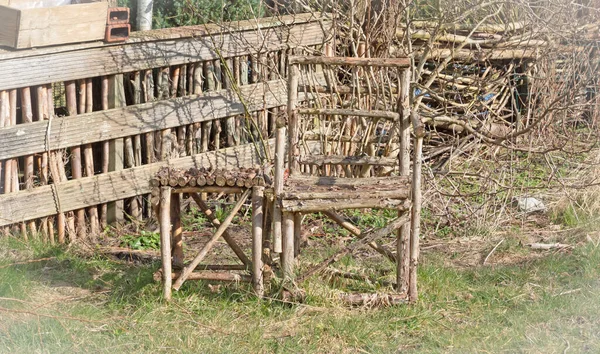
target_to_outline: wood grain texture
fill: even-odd
[[[4,59],[0,54],[0,89],[5,89],[44,84],[61,81],[73,80],[112,74],[150,69],[160,67],[185,64],[193,62],[219,59],[212,37],[209,35],[200,37],[127,43],[115,46],[102,46],[62,52],[41,54],[31,52],[29,56]],[[316,21],[288,27],[270,27],[260,31],[252,30],[240,32],[229,32],[220,34],[218,40],[219,51],[224,58],[244,55],[257,51],[273,51],[288,47],[316,45],[323,41],[324,35],[321,24]]]
[[[15,48],[30,48],[34,47],[100,40],[104,38],[106,22],[106,15],[108,6],[108,2],[97,2],[85,4],[74,4],[66,6],[62,6],[45,8],[36,8],[20,10],[20,18],[16,44]]]
[[[260,162],[260,155],[253,144],[248,144],[239,146],[166,161],[137,167],[125,170],[107,173],[59,183],[52,185],[39,187],[29,191],[25,190],[13,193],[0,195],[0,226],[8,225],[27,220],[31,220],[58,213],[56,201],[59,198],[62,211],[68,211],[108,202],[119,200],[151,192],[150,181],[161,167],[168,166],[175,168],[203,167],[224,168],[252,167]],[[266,146],[274,151],[274,141],[266,141]]]
[[[244,107],[239,96],[230,90],[222,90],[195,96],[177,98],[79,115],[53,118],[51,122],[46,120],[22,125],[0,128],[0,140],[3,144],[0,154],[0,159],[29,155],[46,151],[46,137],[49,132],[49,150],[54,150],[118,138],[185,125],[213,120],[244,113]],[[268,82],[240,87],[241,96],[251,111],[260,109],[280,106],[286,99],[287,95],[285,83],[281,79]],[[301,97],[306,98],[309,93]]]
[[[13,47],[17,45],[17,37],[19,29],[20,11],[16,9],[5,6],[0,6],[0,23],[2,23],[2,26],[0,26],[0,45],[8,46]]]

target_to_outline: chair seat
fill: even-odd
[[[410,205],[410,179],[406,177],[347,178],[303,176],[299,175],[288,178],[281,194],[282,210],[293,212],[304,212],[326,210],[335,210],[365,208],[377,208],[408,209]]]

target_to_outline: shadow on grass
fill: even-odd
[[[127,307],[162,303],[162,285],[153,279],[153,273],[160,268],[160,262],[129,262],[98,254],[88,254],[71,250],[64,246],[51,246],[34,242],[29,245],[22,245],[17,239],[0,240],[0,249],[13,250],[18,253],[28,253],[29,260],[0,260],[0,297],[23,298],[27,293],[27,288],[35,283],[49,287],[63,288],[69,287],[82,289],[90,294],[102,294],[108,306]],[[206,302],[215,301],[229,303],[246,301],[255,299],[250,285],[245,283],[227,283],[199,281],[187,281],[179,291],[173,292],[174,299],[184,299],[191,296],[202,297]],[[214,284],[211,288],[206,284]]]

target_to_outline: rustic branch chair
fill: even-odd
[[[420,187],[421,152],[423,129],[416,114],[411,117],[409,104],[410,72],[410,60],[406,58],[387,59],[323,57],[289,57],[287,121],[279,120],[276,135],[274,190],[275,200],[273,213],[275,252],[281,252],[283,274],[286,281],[300,281],[322,269],[340,257],[331,257],[298,278],[294,279],[294,256],[300,253],[300,213],[321,212],[356,235],[360,240],[346,247],[340,254],[348,254],[360,245],[368,245],[397,263],[397,290],[407,294],[412,301],[417,298],[416,277],[418,250],[421,196]],[[358,208],[397,209],[400,215],[383,229],[365,234],[337,214],[337,210]],[[387,127],[388,146],[396,146],[397,157],[376,156],[377,149],[371,149],[371,154],[359,154],[351,148],[353,140],[360,141],[374,136],[371,131]],[[335,135],[321,134],[316,142],[306,140],[307,136],[320,135],[310,128],[325,124],[330,128],[335,124],[342,125],[345,123],[362,125],[363,136],[357,135],[358,128],[345,135],[346,128],[339,128]],[[397,230],[396,253],[381,246],[375,240]],[[390,79],[380,75],[388,84],[377,83],[377,92],[373,92],[373,78],[378,81],[373,69],[385,68],[387,74],[394,73],[397,84],[391,84]],[[415,136],[412,180],[409,176],[410,128],[412,118]],[[388,176],[396,166],[400,176]],[[308,95],[309,99],[298,100],[299,94]],[[338,80],[346,75],[345,83]]]

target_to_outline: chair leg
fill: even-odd
[[[294,214],[291,212],[283,212],[283,246],[281,258],[282,263],[283,275],[284,282],[287,281],[293,280],[294,268]]]
[[[301,229],[301,225],[302,217],[301,213],[294,213],[294,257],[296,258],[300,254],[302,241]]]
[[[161,256],[163,276],[163,293],[165,300],[169,301],[171,298],[172,276],[171,243],[171,218],[170,213],[171,191],[171,187],[161,187],[160,194],[160,221]]]
[[[264,207],[263,203],[264,197],[264,187],[253,187],[252,194],[252,278],[254,291],[258,297],[262,297],[264,295],[263,272],[262,250],[263,248],[262,240],[263,236],[263,223]]]

